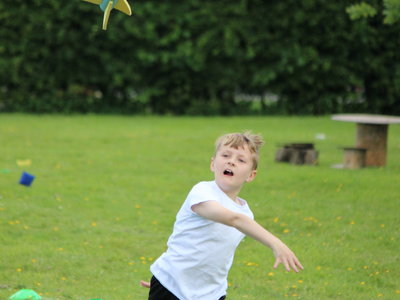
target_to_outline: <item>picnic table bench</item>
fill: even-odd
[[[365,158],[365,166],[382,166],[386,165],[388,128],[389,124],[400,124],[400,117],[383,115],[361,114],[341,114],[337,115],[333,115],[332,120],[349,122],[353,122],[357,124],[356,137],[356,144],[354,148],[366,149]]]

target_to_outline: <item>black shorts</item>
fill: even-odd
[[[167,289],[153,276],[151,279],[151,283],[148,300],[179,300],[179,298],[178,298],[174,295]],[[217,300],[222,300],[227,299],[225,298],[227,297],[223,296]]]

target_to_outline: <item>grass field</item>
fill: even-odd
[[[400,126],[392,125],[389,129],[388,161],[386,168],[367,168],[360,170],[333,169],[331,165],[342,162],[341,146],[354,145],[355,124],[331,121],[329,117],[254,117],[204,118],[92,116],[40,116],[0,114],[0,299],[6,299],[21,288],[30,288],[41,294],[44,300],[66,299],[87,300],[98,298],[105,300],[146,300],[147,290],[138,285],[139,279],[150,279],[149,265],[164,251],[176,214],[192,185],[203,180],[212,180],[209,164],[215,138],[224,133],[249,129],[262,134],[266,139],[256,180],[243,188],[241,196],[248,200],[259,223],[277,235],[293,249],[305,267],[304,271],[298,274],[284,272],[283,267],[272,269],[274,259],[270,250],[248,238],[239,246],[229,280],[228,299],[400,299],[399,249],[400,203]],[[313,141],[320,153],[319,166],[296,166],[273,162],[278,144],[297,141]],[[36,176],[31,188],[18,184],[19,177],[24,170]],[[327,137],[323,140],[314,139],[321,132]]]

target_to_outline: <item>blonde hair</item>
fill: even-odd
[[[229,133],[222,136],[217,139],[215,145],[215,152],[214,157],[221,146],[229,146],[237,149],[240,147],[244,148],[246,145],[252,154],[253,162],[253,170],[257,169],[259,158],[259,151],[261,147],[264,143],[262,136],[259,134],[254,134],[250,131],[246,131],[242,133]]]

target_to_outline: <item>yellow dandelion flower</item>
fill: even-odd
[[[284,228],[283,233],[289,233],[290,230],[289,229],[285,229]]]
[[[37,259],[32,259],[32,261],[31,259],[32,263],[37,263]]]
[[[321,270],[321,266],[317,266],[316,269],[317,271]]]
[[[38,286],[41,286],[41,283],[39,282],[34,283]]]
[[[268,276],[272,277],[270,276],[274,276],[274,273],[273,272],[269,272],[268,275]]]
[[[18,272],[22,272],[22,268],[17,268],[16,271]]]
[[[273,220],[274,223],[278,223],[279,222],[279,218],[277,217],[276,216]]]
[[[400,294],[400,290],[396,290],[396,294]]]
[[[91,225],[91,226],[96,227],[97,225],[97,223],[96,222],[92,222]]]
[[[24,159],[26,160],[21,159],[17,159],[16,162],[16,164],[20,167],[27,167],[31,166],[32,162],[30,159]]]
[[[65,277],[61,277],[61,280],[66,281],[68,279]]]
[[[302,284],[303,282],[303,280],[298,280],[298,283]]]
[[[380,227],[383,228],[385,227],[385,224],[381,224]]]
[[[352,221],[348,224],[353,225],[355,224],[355,221]]]
[[[360,281],[360,285],[365,285],[365,282],[363,280],[361,283]]]
[[[137,204],[135,206],[136,210],[137,209],[141,208],[141,205]]]
[[[292,296],[293,297],[297,297],[299,295],[297,293],[293,293]]]
[[[141,255],[140,260],[145,260],[146,259],[143,255],[142,257]]]
[[[55,231],[59,231],[60,230],[59,227],[53,227],[54,232]]]
[[[297,286],[295,285],[292,286],[293,289],[297,289]]]
[[[384,295],[380,293],[376,295],[378,296],[376,297],[382,297]]]
[[[369,268],[369,266],[365,266],[362,268],[367,269]]]
[[[354,269],[352,267],[348,267],[347,269],[348,271],[352,271]]]
[[[64,248],[60,247],[56,249],[59,251],[64,251]]]

